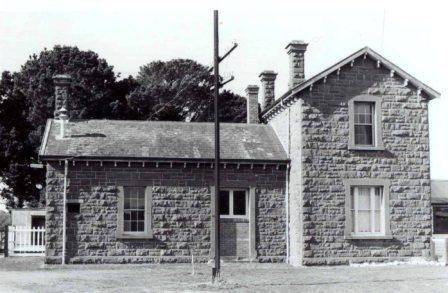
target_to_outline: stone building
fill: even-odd
[[[428,102],[439,94],[369,48],[362,49],[313,77],[305,79],[305,54],[308,44],[295,40],[286,47],[290,65],[289,91],[280,96],[275,95],[275,72],[267,70],[260,74],[262,94],[258,97],[258,86],[247,86],[248,124],[221,124],[222,189],[220,199],[221,225],[220,229],[222,254],[231,259],[287,262],[297,265],[343,264],[352,262],[379,261],[430,256],[431,220],[428,120]],[[67,121],[67,111],[70,107],[68,75],[55,76],[57,110],[54,119],[48,120],[39,156],[47,167],[46,213],[46,263],[59,263],[63,260],[72,263],[177,262],[190,261],[192,254],[198,261],[206,261],[210,258],[211,196],[213,192],[213,124],[205,123],[93,120]],[[259,122],[258,103],[262,109]]]
[[[39,158],[45,163],[47,171],[46,198],[47,222],[46,263],[60,263],[63,257],[71,263],[175,262],[191,261],[191,254],[198,261],[208,261],[210,248],[211,207],[211,196],[214,192],[213,160],[214,156],[214,124],[207,123],[91,120],[67,121],[61,115],[64,109],[55,113],[60,118],[48,120]],[[252,123],[226,123],[221,125],[221,225],[220,229],[222,256],[232,259],[252,259],[281,262],[286,261],[286,232],[285,203],[286,169],[289,159],[271,126],[258,123],[257,88],[251,87],[247,92],[257,107],[252,106]],[[69,104],[68,91],[57,89],[56,100],[61,104]],[[68,87],[67,76],[55,76],[56,87]],[[67,208],[65,217],[63,210],[65,200]]]
[[[286,47],[290,58],[290,89],[272,104],[261,111],[265,122],[274,128],[290,159],[290,169],[287,190],[288,197],[289,261],[294,264],[312,265],[329,264],[346,264],[350,262],[381,261],[430,256],[431,220],[428,115],[428,102],[439,94],[369,48],[364,48],[309,79],[304,78],[304,55],[308,45],[297,40]]]

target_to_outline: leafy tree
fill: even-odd
[[[109,104],[113,102],[112,95],[112,89],[116,79],[113,69],[104,59],[99,58],[98,54],[92,51],[81,51],[77,47],[63,46],[56,46],[51,50],[44,49],[39,55],[33,54],[30,58],[22,67],[17,76],[17,86],[26,98],[29,114],[28,120],[38,125],[44,125],[47,118],[52,117],[54,109],[54,87],[52,77],[56,74],[66,73],[71,75],[73,79],[70,98],[71,114],[71,118],[105,118],[110,111]]]
[[[130,119],[130,112],[127,99],[126,100],[127,95],[137,88],[138,84],[136,80],[131,76],[127,77],[114,83],[112,91],[113,93],[112,97],[113,97],[112,101],[109,104],[110,112],[107,118],[110,119],[114,119],[118,120],[125,119]]]
[[[47,118],[53,117],[54,107],[54,86],[52,78],[55,74],[70,74],[73,78],[70,96],[70,117],[77,119],[122,119],[196,121],[213,121],[212,77],[208,68],[194,61],[185,59],[177,59],[165,62],[155,61],[141,67],[136,80],[132,76],[118,81],[112,67],[92,51],[81,51],[77,47],[63,46],[56,46],[50,50],[45,49],[37,55],[30,56],[19,72],[12,74],[6,71],[2,73],[0,84],[0,138],[2,142],[0,146],[0,179],[9,186],[1,191],[2,195],[10,200],[10,205],[16,205],[11,200],[14,196],[18,198],[17,206],[22,206],[25,200],[36,205],[43,194],[43,189],[36,186],[44,185],[44,174],[42,169],[33,169],[30,165],[38,160],[38,152]],[[220,118],[225,122],[245,122],[246,103],[244,98],[229,91],[222,91],[221,96]]]
[[[36,170],[30,168],[28,161],[36,159],[34,147],[30,143],[31,134],[30,132],[31,126],[29,122],[26,118],[26,101],[21,91],[17,90],[14,85],[14,81],[17,76],[16,74],[12,75],[8,72],[3,72],[0,84],[0,96],[2,97],[0,101],[0,139],[2,142],[0,145],[0,176],[5,184],[9,187],[2,190],[2,195],[6,198],[12,200],[12,191],[21,195],[20,201],[33,199],[38,190],[34,187],[37,182],[42,181],[42,177],[37,174]]]
[[[210,73],[208,68],[192,60],[186,59],[174,59],[166,62],[160,61],[155,61],[141,67],[136,79],[140,85],[127,97],[131,115],[132,119],[162,120],[183,121],[213,121],[213,94],[212,89],[213,81],[213,77]],[[221,95],[220,116],[222,121],[229,122],[241,122],[245,121],[246,102],[244,98],[228,91],[223,91]]]
[[[0,177],[9,186],[1,192],[10,200],[13,193],[19,200],[18,206],[22,205],[24,201],[36,200],[40,197],[41,190],[35,187],[37,183],[43,184],[44,175],[42,170],[30,168],[30,164],[37,162],[37,155],[47,118],[53,117],[54,107],[54,86],[52,78],[55,74],[67,73],[73,77],[70,100],[71,112],[71,118],[125,118],[127,111],[126,98],[126,87],[136,83],[132,78],[118,83],[112,66],[94,52],[90,51],[81,51],[77,47],[63,46],[56,46],[51,50],[44,49],[39,55],[33,54],[17,73],[3,72],[0,84],[0,136],[2,143],[0,147]]]
[[[219,108],[220,121],[227,122],[231,122],[246,123],[246,100],[245,98],[227,90],[225,90],[220,93],[220,110]],[[209,111],[210,115],[207,117],[206,121],[213,121],[214,117],[214,110]]]

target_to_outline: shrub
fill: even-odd
[[[10,215],[9,213],[4,211],[0,211],[0,231],[4,231],[4,230],[7,225],[10,225]]]

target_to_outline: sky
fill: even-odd
[[[448,21],[443,1],[358,1],[341,0],[287,1],[236,1],[232,0],[222,1],[111,1],[96,0],[60,1],[41,0],[37,1],[0,1],[0,70],[17,71],[30,55],[58,44],[78,46],[81,50],[94,50],[125,77],[129,75],[136,75],[140,66],[154,60],[169,60],[175,58],[189,58],[210,66],[213,59],[213,9],[218,9],[220,14],[220,49],[222,53],[236,41],[239,47],[221,64],[221,73],[225,76],[235,75],[235,80],[225,87],[243,95],[247,84],[260,84],[258,74],[265,69],[277,71],[276,90],[277,97],[286,92],[288,79],[288,62],[285,47],[292,40],[303,40],[309,43],[306,55],[306,76],[310,77],[365,46],[369,46],[420,80],[441,93],[441,98],[430,101],[429,108],[431,160],[431,179],[448,179],[448,115],[444,113],[448,108],[448,83],[446,71],[448,67],[447,44],[447,33]]]

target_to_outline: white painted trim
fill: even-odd
[[[354,228],[352,234],[357,234],[359,233],[358,228],[358,197],[354,195],[359,193],[358,189],[360,189],[356,186],[355,188],[354,186],[353,196],[354,206],[353,204],[354,210],[354,218],[352,219]],[[351,194],[350,196],[352,196]],[[351,215],[350,216],[351,218]],[[350,228],[351,230],[351,227]]]
[[[128,186],[131,187],[144,187],[145,203],[145,224],[143,232],[136,232],[124,231],[124,221],[123,217],[124,213],[124,190],[125,186],[117,186],[118,191],[117,196],[117,226],[116,237],[119,239],[130,239],[134,238],[139,239],[151,239],[153,236],[153,229],[152,214],[153,216],[152,207],[152,186]]]
[[[345,179],[344,182],[346,193],[346,220],[345,237],[348,239],[357,239],[373,237],[384,237],[391,240],[390,225],[389,196],[390,181],[387,179],[360,178],[358,179]],[[371,187],[370,195],[371,197],[370,201],[372,204],[375,187],[382,187],[381,212],[380,216],[382,221],[381,226],[381,232],[358,232],[357,225],[357,209],[358,205],[357,196],[353,197],[354,202],[355,216],[353,219],[351,215],[351,201],[352,199],[351,188],[354,187],[354,195],[358,194],[358,187],[360,186]],[[371,206],[370,212],[374,215],[375,207],[373,204],[373,211]],[[355,227],[352,232],[352,222]],[[374,229],[374,226],[371,226],[371,230]]]
[[[359,95],[354,97],[348,101],[349,128],[349,141],[348,148],[351,150],[383,150],[384,148],[382,136],[382,113],[381,111],[382,107],[381,98],[377,96],[371,95]],[[372,128],[373,136],[373,145],[359,145],[355,144],[355,124],[354,120],[355,110],[355,102],[367,102],[374,103],[374,107],[373,111],[374,119]]]
[[[41,147],[39,151],[39,156],[40,156],[44,155],[46,146],[47,144],[48,138],[52,123],[52,119],[47,119],[46,125],[43,138],[42,140]]]
[[[256,239],[256,225],[257,227],[256,218],[256,191],[255,187],[250,187],[249,192],[248,198],[249,198],[249,235],[249,260],[254,262],[257,258]]]
[[[289,185],[290,175],[289,177],[290,169],[290,164],[287,165],[286,175],[285,202],[285,210],[286,216],[285,222],[285,226],[286,250],[286,263],[290,263],[290,238],[289,232],[290,234],[289,227],[289,216],[290,218],[289,211],[289,204],[290,206],[289,199]],[[289,156],[289,149],[288,151],[288,158]],[[288,124],[288,129],[289,127],[289,122]],[[288,131],[289,133],[289,128]]]

